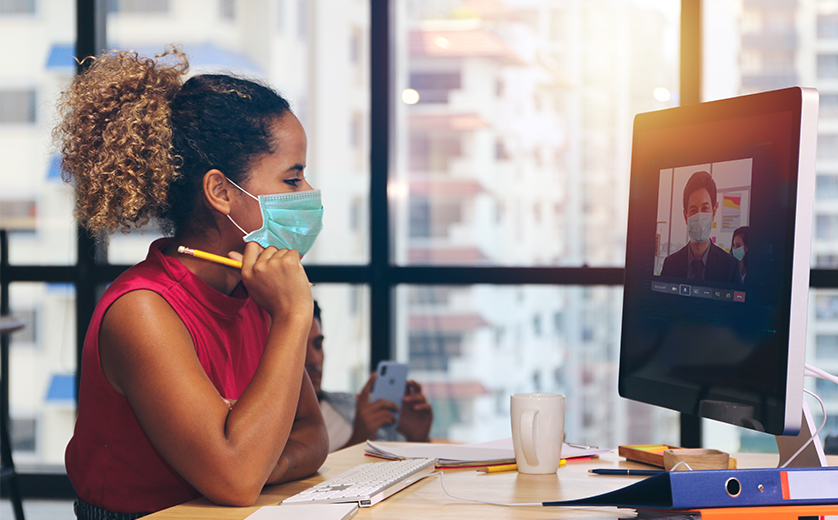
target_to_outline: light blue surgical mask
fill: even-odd
[[[264,248],[271,246],[281,249],[295,249],[303,256],[310,250],[322,228],[323,207],[320,190],[254,196],[233,182],[229,181],[236,187],[259,203],[264,224],[259,229],[248,233],[237,224],[228,213],[227,218],[244,234],[244,242],[255,241]]]
[[[688,231],[691,242],[698,243],[702,243],[709,240],[712,227],[713,217],[712,213],[697,213],[689,217],[687,221],[688,227]]]
[[[731,252],[732,254],[736,259],[741,261],[744,257],[745,255],[745,251],[744,246],[740,246],[740,247],[733,248]]]

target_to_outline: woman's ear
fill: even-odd
[[[203,193],[210,206],[214,209],[225,215],[231,214],[231,200],[229,194],[229,184],[224,174],[219,169],[211,169],[203,176]]]

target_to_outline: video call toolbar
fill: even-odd
[[[702,298],[709,299],[745,303],[746,292],[740,291],[708,287],[677,283],[670,283],[655,281],[651,281],[651,291],[673,294],[681,296]]]

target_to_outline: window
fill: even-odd
[[[834,118],[838,117],[838,95],[835,94],[821,93],[819,97],[819,118]]]
[[[297,35],[298,39],[303,40],[307,39],[308,29],[308,2],[305,0],[297,0]]]
[[[108,12],[131,13],[164,14],[169,11],[169,0],[108,0]]]
[[[4,89],[0,91],[0,124],[34,124],[36,121],[36,93],[34,89]]]
[[[33,232],[36,230],[37,206],[35,200],[19,199],[0,199],[0,228],[16,232]]]
[[[833,199],[838,198],[838,175],[820,174],[816,176],[816,196],[820,199]]]
[[[361,63],[362,59],[363,43],[363,30],[354,27],[351,31],[349,46],[349,59],[350,63],[357,65]]]
[[[824,160],[833,160],[838,159],[838,135],[834,134],[827,134],[823,133],[818,135],[817,152],[817,158]]]
[[[34,418],[12,418],[9,429],[13,453],[21,452],[22,454],[30,453],[34,454],[37,450],[37,420]]]
[[[234,21],[236,17],[236,0],[220,0],[219,8],[219,12],[220,16],[223,20]]]
[[[816,216],[815,233],[815,238],[823,240],[838,240],[838,215],[827,215],[821,214]]]
[[[838,38],[838,15],[834,14],[819,14],[817,18],[817,36],[821,39],[831,39]]]
[[[819,54],[817,57],[817,73],[818,79],[834,79],[838,78],[838,55],[834,54]]]
[[[816,354],[818,358],[838,358],[838,335],[832,334],[820,334],[816,336]]]
[[[459,72],[412,72],[410,75],[409,86],[420,94],[418,103],[422,104],[435,103],[448,103],[451,91],[460,89],[461,83],[461,76]]]
[[[34,14],[35,10],[36,0],[0,0],[0,14]]]

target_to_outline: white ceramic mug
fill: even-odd
[[[513,444],[517,466],[520,473],[535,474],[555,474],[559,466],[564,432],[565,399],[563,395],[551,393],[524,393],[511,395],[511,420]]]

